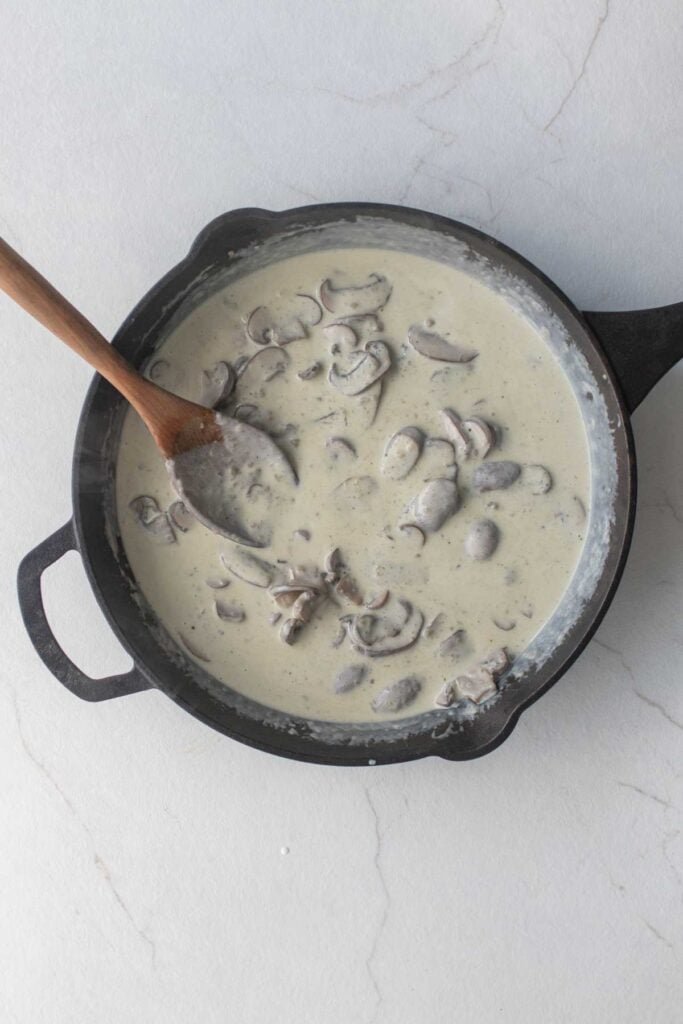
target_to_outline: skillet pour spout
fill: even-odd
[[[279,212],[251,209],[233,211],[216,218],[199,234],[188,255],[143,297],[116,334],[112,345],[136,367],[143,365],[179,319],[234,276],[250,272],[255,259],[276,260],[286,254],[349,246],[392,248],[452,263],[475,275],[483,269],[497,281],[512,281],[524,316],[541,309],[561,340],[557,355],[568,376],[587,428],[593,483],[586,541],[574,580],[554,617],[542,628],[556,631],[548,655],[534,657],[533,649],[518,657],[500,693],[468,718],[449,708],[391,722],[348,724],[298,718],[258,704],[214,679],[176,645],[137,590],[119,535],[114,499],[114,469],[125,404],[98,376],[92,383],[83,407],[73,456],[73,518],[27,555],[19,566],[18,585],[21,613],[34,648],[50,671],[71,691],[85,700],[104,700],[154,687],[192,714],[226,735],[262,750],[303,761],[337,765],[385,764],[438,755],[455,761],[477,757],[491,751],[509,735],[521,713],[559,679],[587,644],[608,608],[622,573],[631,540],[635,510],[636,470],[629,415],[657,382],[683,355],[683,302],[658,309],[614,313],[580,312],[544,274],[510,248],[464,224],[420,210],[380,204],[348,203],[310,206]],[[93,591],[117,637],[133,659],[134,668],[127,674],[92,680],[64,654],[46,619],[40,584],[42,573],[69,550],[78,550]]]

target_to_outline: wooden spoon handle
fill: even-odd
[[[165,457],[198,443],[194,428],[200,421],[214,430],[213,415],[210,411],[171,394],[140,375],[66,299],[0,237],[0,288],[104,377],[129,401],[145,422]],[[197,436],[212,440],[205,433]],[[192,429],[188,432],[188,421]]]
[[[76,310],[53,286],[4,241],[0,238],[0,287],[17,303],[99,372],[132,403],[145,392],[147,383],[106,340],[81,313]]]

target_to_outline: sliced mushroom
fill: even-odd
[[[480,704],[492,697],[497,691],[495,680],[491,671],[480,664],[468,672],[457,677],[455,681],[455,689],[458,698],[469,700],[476,704]]]
[[[359,338],[356,332],[351,325],[338,322],[324,327],[323,331],[330,344],[330,351],[334,354],[348,354],[357,349],[359,342]]]
[[[497,441],[497,434],[495,428],[481,417],[473,416],[464,420],[462,426],[467,432],[471,440],[471,448],[476,457],[484,459],[495,446]]]
[[[493,624],[499,629],[506,632],[512,631],[516,625],[516,621],[509,617],[494,617],[492,620]]]
[[[366,313],[372,313],[382,309],[387,302],[391,294],[392,288],[388,280],[381,275],[374,273],[369,276],[367,284],[337,288],[330,279],[324,280],[320,287],[320,299],[325,309],[338,316],[356,316]]]
[[[333,679],[332,686],[333,693],[340,694],[345,693],[355,688],[362,682],[367,670],[367,666],[361,664],[359,665],[349,665],[340,670]]]
[[[495,650],[480,662],[480,666],[490,672],[493,676],[495,683],[508,670],[511,664],[511,659],[509,653],[504,646]]]
[[[133,513],[136,519],[149,535],[159,544],[171,544],[176,542],[176,536],[170,519],[167,513],[161,511],[155,499],[148,496],[138,496],[129,503],[129,507]]]
[[[417,526],[425,533],[436,533],[452,515],[459,509],[459,497],[457,487],[454,481],[440,478],[426,483],[407,509],[407,515],[410,523]]]
[[[360,394],[374,384],[387,372],[391,365],[391,358],[388,346],[382,341],[371,341],[366,344],[358,359],[347,373],[340,373],[337,363],[332,363],[328,375],[328,382],[343,395],[350,397]]]
[[[438,653],[440,657],[456,658],[462,656],[467,642],[467,637],[465,629],[458,629],[442,640],[438,647]]]
[[[424,436],[418,428],[413,426],[408,426],[403,428],[391,437],[387,443],[381,459],[380,472],[390,480],[399,480],[405,478],[415,465],[419,459],[424,441]]]
[[[342,620],[346,628],[350,644],[357,652],[370,657],[386,656],[406,649],[412,646],[418,639],[423,625],[423,617],[421,613],[405,602],[405,606],[409,610],[408,619],[398,633],[392,636],[388,636],[382,640],[370,643],[363,639],[358,623],[360,619],[362,631],[363,620],[373,619],[373,616],[349,616]]]
[[[246,615],[244,609],[237,605],[227,603],[221,600],[216,599],[214,607],[217,615],[222,621],[238,623],[244,621]]]
[[[519,464],[509,461],[498,461],[480,465],[475,469],[472,479],[475,490],[482,493],[494,490],[507,489],[518,479],[521,469]]]
[[[328,456],[334,463],[347,463],[353,461],[357,455],[356,450],[352,443],[341,437],[336,436],[327,438],[325,443]]]
[[[552,477],[549,471],[544,467],[540,465],[529,465],[524,467],[522,482],[530,490],[531,494],[538,496],[549,492],[553,485]]]
[[[426,536],[422,529],[414,524],[405,523],[398,526],[398,530],[400,534],[410,545],[413,550],[418,550],[422,548],[426,541]]]
[[[259,420],[259,410],[258,406],[252,403],[239,403],[233,411],[233,416],[238,419],[251,425],[255,425]]]
[[[152,363],[146,371],[146,376],[151,380],[157,383],[161,382],[168,377],[171,369],[171,365],[166,359],[160,358]]]
[[[201,371],[201,390],[200,403],[210,408],[223,410],[233,391],[237,380],[237,375],[230,363],[223,361],[218,361],[212,369]]]
[[[253,393],[260,389],[262,385],[285,373],[291,362],[291,358],[287,352],[277,347],[270,346],[255,353],[244,366],[237,381],[237,393],[240,397],[245,396],[248,391]]]
[[[377,482],[371,477],[366,475],[349,477],[333,489],[332,495],[335,506],[341,511],[361,511],[369,507],[370,498],[377,489]]]
[[[378,610],[384,607],[389,599],[390,593],[388,589],[384,589],[378,593],[371,596],[365,600],[365,607],[371,610]]]
[[[293,644],[298,634],[302,627],[303,623],[299,620],[292,618],[287,618],[281,626],[279,635],[281,640],[289,645]]]
[[[205,582],[208,587],[214,590],[226,589],[231,583],[228,579],[221,577],[208,577]]]
[[[189,639],[183,633],[179,631],[178,636],[181,642],[190,654],[197,659],[206,663],[210,663],[211,659],[207,656]]]
[[[300,540],[306,542],[310,542],[311,538],[311,532],[307,529],[296,529],[292,535],[293,539]]]
[[[339,578],[341,572],[343,568],[343,562],[339,548],[334,548],[325,556],[324,563],[325,577],[328,582],[336,582]]]
[[[355,580],[347,573],[342,573],[335,585],[335,593],[349,600],[354,604],[359,605],[363,604],[363,597]]]
[[[222,552],[220,556],[221,562],[231,573],[244,582],[260,588],[266,588],[271,584],[276,572],[275,566],[258,557],[240,549],[236,548],[231,550]]]
[[[322,370],[322,364],[317,361],[297,373],[297,378],[303,381],[307,381],[315,377]]]
[[[196,522],[195,518],[182,500],[176,500],[170,506],[168,510],[168,514],[173,525],[183,533],[187,532]]]
[[[272,626],[278,624],[282,617],[282,613],[278,611],[275,611],[270,613],[268,617],[268,623]]]
[[[290,616],[303,624],[309,623],[320,595],[312,591],[306,590],[299,594],[292,606]]]
[[[377,333],[383,330],[383,324],[379,317],[373,313],[364,313],[360,314],[353,314],[344,317],[340,317],[335,323],[351,327],[356,334]]]
[[[472,361],[478,354],[477,350],[463,344],[449,342],[440,334],[430,331],[419,325],[413,325],[408,332],[408,341],[418,353],[430,359],[454,363],[466,363]]]
[[[442,438],[428,437],[425,442],[420,462],[420,471],[425,482],[440,478],[447,479],[453,481],[457,480],[458,470],[455,449],[451,442]]]
[[[415,700],[421,689],[421,682],[416,676],[407,676],[381,690],[373,700],[371,706],[376,713],[394,713],[400,711]]]
[[[259,306],[250,313],[246,325],[246,331],[251,340],[261,345],[273,344],[282,346],[307,337],[309,327],[318,324],[322,317],[322,311],[317,301],[309,295],[298,294],[293,296],[280,297],[267,306]]]
[[[438,633],[445,620],[445,616],[443,612],[439,612],[424,626],[423,633],[424,637],[430,638]]]
[[[459,416],[452,409],[444,408],[440,413],[446,434],[449,440],[453,445],[458,456],[463,460],[467,460],[471,454],[472,444],[471,438]]]
[[[472,524],[464,542],[465,553],[472,559],[477,561],[486,560],[492,556],[498,546],[500,535],[498,528],[491,519],[478,519]]]

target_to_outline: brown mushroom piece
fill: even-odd
[[[246,616],[244,609],[237,605],[227,603],[221,600],[216,599],[214,606],[216,614],[221,621],[237,623],[243,622]]]
[[[364,603],[366,608],[370,610],[378,610],[384,607],[389,599],[390,593],[388,589],[384,589],[376,594],[374,594],[367,598]]]
[[[335,436],[327,438],[325,444],[328,456],[331,461],[335,463],[348,463],[352,461],[357,457],[355,448],[352,443],[341,437]]]
[[[362,682],[367,670],[367,666],[361,664],[359,665],[349,665],[340,670],[335,676],[332,682],[332,689],[334,693],[339,694],[346,693],[355,688]]]
[[[321,302],[327,310],[337,316],[357,316],[367,313],[375,313],[385,306],[391,295],[392,286],[384,276],[372,273],[365,284],[342,287],[335,286],[329,278],[322,282],[319,293]]]
[[[231,365],[225,361],[218,361],[212,369],[201,371],[201,387],[200,404],[212,409],[223,410],[235,387],[237,379],[237,374]]]
[[[487,462],[477,467],[472,478],[474,489],[480,493],[496,490],[507,489],[520,477],[521,468],[519,464],[510,461]]]
[[[458,467],[456,461],[456,452],[453,444],[444,438],[428,437],[424,443],[419,467],[422,478],[425,482],[441,478],[456,481],[458,474]]]
[[[330,344],[330,351],[334,354],[348,354],[358,348],[359,342],[359,338],[353,327],[348,324],[337,322],[324,327],[323,331]]]
[[[473,416],[463,421],[462,426],[468,434],[471,442],[471,449],[474,455],[479,458],[484,459],[495,446],[497,442],[497,433],[494,427],[481,417]]]
[[[168,513],[170,519],[174,526],[184,534],[195,524],[196,520],[191,512],[181,500],[176,500],[169,506]]]
[[[371,704],[372,709],[377,713],[394,713],[400,711],[415,700],[422,688],[420,680],[414,676],[409,676],[401,679],[385,688],[376,695]]]
[[[400,480],[406,477],[414,467],[420,457],[424,440],[423,434],[416,426],[406,426],[389,438],[381,458],[380,471],[387,478],[393,480]]]
[[[349,398],[358,395],[372,386],[387,372],[391,365],[391,358],[388,346],[380,341],[372,341],[367,343],[350,370],[346,373],[340,373],[337,363],[332,363],[328,373],[328,382],[338,391]]]
[[[458,456],[463,460],[467,460],[471,454],[472,442],[463,422],[457,414],[452,409],[444,408],[440,413],[446,434],[449,440],[453,445]]]
[[[522,482],[529,490],[533,495],[537,496],[548,493],[552,489],[553,483],[552,477],[549,471],[544,467],[540,465],[526,465],[523,470]]]
[[[423,615],[406,602],[402,604],[407,611],[408,617],[402,628],[392,636],[385,636],[375,641],[369,631],[375,624],[366,622],[377,617],[369,615],[355,616],[348,616],[343,620],[351,646],[359,653],[369,657],[381,657],[396,653],[412,646],[418,640],[423,624]],[[362,632],[368,638],[363,640]]]
[[[452,515],[459,509],[459,497],[456,482],[440,478],[426,483],[418,494],[412,501],[406,511],[409,522],[417,526],[425,533],[436,533]]]
[[[260,306],[253,310],[247,319],[246,330],[250,339],[261,346],[273,344],[281,346],[308,337],[308,328],[319,323],[322,317],[322,311],[320,305],[313,297],[301,294],[286,296],[280,296],[268,305]]]
[[[466,554],[475,561],[481,561],[489,559],[494,553],[499,543],[500,533],[496,524],[491,519],[478,519],[471,526],[464,540],[464,549]]]
[[[227,570],[245,583],[264,589],[270,585],[275,575],[276,569],[272,564],[241,549],[237,548],[235,550],[225,551],[220,554],[221,561]]]
[[[438,654],[442,657],[455,658],[459,657],[463,654],[467,640],[466,631],[462,628],[456,630],[448,636],[442,640],[438,647]]]
[[[322,364],[318,361],[316,361],[296,374],[297,378],[302,381],[307,381],[318,375],[322,368]]]
[[[248,392],[250,398],[261,389],[262,385],[285,373],[291,362],[291,358],[287,352],[274,346],[269,346],[253,354],[243,366],[237,379],[236,389],[238,397],[246,397]]]
[[[165,545],[175,543],[176,537],[171,521],[167,513],[161,511],[157,502],[153,497],[143,495],[135,498],[128,504],[137,521],[155,542]]]
[[[468,363],[478,356],[478,351],[466,345],[448,341],[442,335],[428,330],[420,325],[413,325],[408,332],[407,338],[412,347],[420,354],[430,359],[453,363]]]

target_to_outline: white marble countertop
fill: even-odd
[[[392,768],[344,770],[306,766],[266,756],[213,733],[156,692],[91,706],[69,695],[38,661],[21,626],[13,580],[19,557],[68,519],[71,446],[90,371],[0,297],[0,344],[4,383],[0,425],[0,475],[3,481],[0,600],[4,651],[0,680],[0,1020],[5,1024],[269,1024],[388,1024],[457,1022],[672,1024],[681,1020],[683,991],[683,478],[679,438],[683,431],[683,365],[667,376],[633,417],[640,467],[639,512],[633,549],[621,587],[597,637],[565,678],[524,716],[508,742],[480,761],[454,765],[435,759]],[[6,0],[0,8],[0,231],[106,331],[111,333],[143,292],[182,255],[205,222],[225,209],[351,199],[402,202],[460,218],[501,238],[539,265],[583,308],[627,308],[681,300],[682,7],[678,0],[586,0],[424,0],[420,3],[248,0],[169,0],[164,4]],[[100,675],[127,666],[71,553],[44,580],[52,620],[67,649],[85,669]],[[46,431],[35,431],[29,399],[46,412]]]

